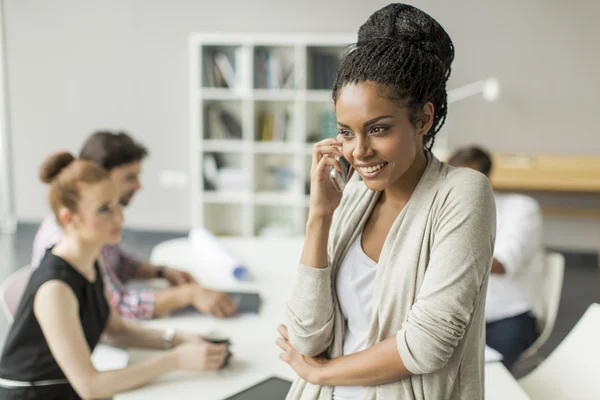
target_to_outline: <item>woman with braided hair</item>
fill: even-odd
[[[495,234],[495,208],[491,187],[484,175],[471,170],[451,167],[437,160],[430,150],[447,114],[446,86],[454,56],[453,42],[438,22],[422,11],[406,4],[392,4],[374,13],[359,30],[358,41],[341,61],[333,89],[339,136],[316,143],[313,153],[309,214],[302,258],[287,305],[287,324],[279,326],[281,356],[299,375],[287,399],[358,399],[471,400],[483,398],[484,305]],[[342,169],[337,158],[343,156],[363,180],[346,186],[342,196],[328,179],[331,168]]]

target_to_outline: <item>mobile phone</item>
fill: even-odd
[[[337,169],[333,167],[330,172],[330,178],[334,185],[334,186],[338,192],[342,192],[345,186],[349,179],[351,170],[351,165],[344,157],[336,156],[336,160],[338,160],[341,166],[342,170],[340,173]]]

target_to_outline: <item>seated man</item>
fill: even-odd
[[[497,230],[494,254],[486,301],[486,344],[503,355],[503,364],[509,369],[518,358],[535,340],[537,336],[535,321],[528,298],[535,296],[543,264],[542,221],[540,206],[536,200],[526,195],[507,193],[495,193],[497,213]],[[489,177],[492,167],[492,160],[487,152],[477,147],[458,149],[450,158],[448,164],[455,166],[468,167],[479,171]]]
[[[227,294],[207,289],[198,284],[189,273],[164,266],[156,266],[144,261],[139,260],[123,251],[119,245],[105,245],[100,253],[105,270],[103,271],[110,302],[126,319],[150,319],[191,305],[200,311],[209,313],[218,317],[230,316],[236,312],[234,302]],[[147,156],[147,150],[124,133],[98,132],[89,137],[81,151],[79,158],[92,161],[105,168],[116,185],[120,194],[120,201],[123,206],[128,205],[134,195],[141,187],[139,179],[142,160]],[[33,246],[32,265],[38,267],[47,249],[55,245],[64,235],[53,214],[49,214],[43,221],[36,235]],[[125,285],[130,279],[150,279],[152,278],[164,278],[173,286],[169,289],[157,291],[152,289],[130,290]]]

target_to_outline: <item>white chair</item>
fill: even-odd
[[[565,260],[563,255],[559,253],[547,253],[545,257],[543,269],[541,276],[542,281],[540,285],[540,289],[530,300],[533,312],[536,316],[536,323],[539,336],[532,345],[523,352],[511,369],[517,370],[534,358],[541,347],[547,341],[551,334],[555,324],[561,297],[564,276]]]
[[[530,374],[519,380],[520,384],[532,400],[598,400],[600,392],[600,304],[594,302],[587,310],[572,330],[553,352],[534,370]]]
[[[20,301],[34,268],[29,265],[27,265],[14,272],[5,279],[0,286],[0,294],[3,312],[10,323],[12,323]]]

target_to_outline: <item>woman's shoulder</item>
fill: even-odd
[[[456,167],[445,164],[443,164],[445,172],[442,176],[443,178],[440,183],[440,190],[445,193],[451,193],[458,196],[467,197],[479,193],[493,198],[493,193],[489,179],[483,174],[470,168],[460,167]]]
[[[55,302],[70,303],[74,300],[77,301],[77,297],[73,290],[73,288],[64,281],[57,279],[52,279],[43,283],[37,291],[36,296],[36,300],[40,300],[44,303],[51,303]]]
[[[493,191],[489,179],[483,174],[477,171],[467,168],[454,167],[446,164],[442,164],[442,172],[439,177],[437,195],[435,196],[434,205],[437,203],[437,209],[441,211],[446,210],[473,212],[473,210],[477,210],[491,217],[495,214],[495,203]]]
[[[34,276],[38,279],[40,286],[44,281],[56,280],[65,282],[74,289],[75,289],[84,284],[83,278],[67,261],[53,253],[49,248],[40,264],[34,272]]]
[[[457,167],[442,163],[442,164],[446,171],[445,176],[444,183],[449,186],[458,186],[466,184],[487,185],[489,186],[489,179],[485,175],[478,171],[465,167]]]
[[[54,254],[52,248],[48,248],[37,270],[52,272],[61,271],[59,272],[64,273],[69,272],[70,266],[66,260],[61,257]]]

